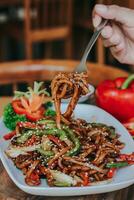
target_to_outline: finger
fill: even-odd
[[[125,46],[123,42],[120,43],[120,44],[113,46],[110,47],[110,50],[113,55],[117,54],[119,52],[123,51],[125,48]]]
[[[102,19],[102,17],[98,15],[95,11],[95,8],[92,13],[92,22],[94,27],[96,27],[101,23]]]
[[[114,20],[123,24],[127,26],[133,26],[134,12],[133,10],[127,8],[116,6],[118,5],[112,5],[108,6],[100,4],[96,4],[98,5],[95,5],[94,11],[95,15],[94,13],[94,19],[96,15],[101,17],[102,18]]]
[[[108,39],[112,37],[113,33],[114,32],[113,27],[112,27],[108,25],[104,27],[101,33],[101,34],[104,39]]]
[[[105,36],[104,42],[104,46],[107,47],[111,47],[111,45],[114,49],[114,46],[116,50],[119,49],[119,51],[122,47],[124,43],[125,44],[124,36],[121,30],[117,25],[113,24],[111,34],[112,32],[111,36],[109,35],[111,37],[107,37],[107,39]]]
[[[116,46],[110,48],[111,53],[113,56],[114,57],[121,63],[125,63],[126,49],[124,45],[123,44],[122,42],[120,45]],[[127,62],[128,64],[129,60],[129,58]]]
[[[92,20],[93,25],[95,28],[101,23],[102,19],[99,15],[94,15],[94,18],[93,16]]]

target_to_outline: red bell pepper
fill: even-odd
[[[3,136],[4,139],[7,140],[11,139],[15,134],[16,136],[16,131],[13,131]]]
[[[35,123],[26,121],[27,122],[17,122],[17,126],[21,128],[23,127],[26,128],[33,128],[33,129],[37,128],[37,125]]]
[[[127,123],[123,123],[123,124],[130,134],[132,136],[134,136],[134,122],[125,122]]]
[[[127,161],[129,165],[130,164],[134,164],[134,152],[130,154],[121,154],[119,158],[121,161]]]
[[[90,185],[89,176],[88,172],[82,172],[80,175],[83,181],[82,185],[85,186],[86,186]]]
[[[37,138],[37,136],[33,135],[32,136],[32,137],[26,141],[25,146],[31,146],[36,142]]]
[[[108,171],[107,176],[109,178],[113,178],[113,177],[115,174],[117,169],[116,168],[112,168]]]
[[[99,84],[96,90],[96,101],[98,106],[99,106],[110,113],[122,122],[124,122],[130,119],[130,118],[134,118],[134,73],[127,78],[118,78],[112,81],[113,80],[106,80]]]
[[[38,174],[34,172],[32,172],[30,176],[31,177],[26,177],[25,180],[28,185],[33,186],[39,185],[41,181],[40,182],[40,178]]]
[[[61,148],[64,148],[65,147],[65,143],[62,141],[57,137],[52,135],[48,135],[49,140],[50,140],[55,143],[55,144]]]

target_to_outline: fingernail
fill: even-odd
[[[95,7],[96,12],[103,13],[104,13],[108,10],[107,6],[101,4],[97,4]]]
[[[93,18],[93,26],[96,28],[101,22],[101,17],[97,15],[96,14]]]

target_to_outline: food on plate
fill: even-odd
[[[8,156],[14,163],[16,167],[23,171],[23,173],[25,176],[25,180],[28,185],[39,185],[41,182],[41,178],[45,178],[50,186],[87,186],[94,185],[98,183],[107,183],[111,181],[117,169],[134,163],[134,154],[127,155],[119,153],[124,146],[124,144],[119,141],[119,137],[116,133],[114,128],[103,124],[95,123],[88,123],[82,119],[72,120],[71,124],[68,126],[61,122],[61,129],[57,128],[55,120],[51,116],[51,118],[39,120],[39,121],[35,123],[29,122],[19,122],[16,127],[16,134],[11,140],[11,142],[6,152]]]
[[[123,123],[123,124],[133,138],[134,140],[134,118],[132,118],[127,121]]]
[[[11,130],[14,130],[16,126],[16,123],[19,121],[26,121],[26,116],[24,115],[17,114],[15,113],[13,108],[11,104],[10,102],[9,105],[8,103],[4,109],[3,115],[3,119],[5,126]]]
[[[4,110],[3,115],[3,120],[7,128],[11,129],[9,130],[14,130],[16,126],[16,123],[20,121],[28,121],[26,120],[32,121],[36,121],[44,117],[44,115],[46,111],[46,107],[50,107],[51,105],[48,101],[47,103],[49,94],[45,89],[42,89],[43,83],[44,82],[34,82],[34,86],[33,90],[30,86],[28,89],[28,91],[24,92],[19,91],[15,91],[15,94],[13,99],[12,102],[7,105]]]
[[[90,186],[98,184],[105,184],[111,181],[117,170],[119,168],[134,164],[134,153],[130,154],[121,154],[121,151],[124,147],[126,145],[119,140],[119,136],[116,132],[115,128],[101,123],[89,123],[82,119],[75,119],[72,114],[80,94],[84,93],[86,93],[87,84],[86,79],[86,74],[77,74],[77,78],[74,82],[74,86],[72,79],[70,82],[70,77],[74,77],[75,73],[67,75],[59,73],[51,84],[55,108],[56,112],[48,111],[47,115],[35,122],[26,121],[17,123],[15,131],[4,136],[5,140],[11,139],[10,143],[5,152],[8,157],[12,160],[16,167],[22,171],[25,177],[25,181],[28,185],[35,186],[41,183],[42,178],[45,178],[49,186],[67,187],[74,186]],[[61,99],[67,97],[67,95],[72,97],[71,103],[68,107],[69,115],[65,116],[61,113],[60,104]],[[75,83],[79,94],[75,91]],[[70,83],[73,86],[70,88]]]
[[[88,77],[87,73],[83,72],[84,73],[60,73],[56,75],[52,81],[51,85],[52,95],[52,99],[53,97],[56,113],[56,119],[57,127],[60,128],[60,124],[61,120],[64,122],[69,124],[69,119],[70,119],[74,109],[80,97],[80,96],[85,95],[89,92],[88,85]],[[61,99],[68,99],[66,98],[71,98],[66,111],[64,114],[61,114],[60,107],[61,103]]]
[[[99,106],[107,111],[113,115],[122,122],[124,122],[130,119],[130,118],[134,118],[134,73],[127,78],[118,78],[113,81],[109,80],[106,80],[99,84],[96,90],[96,99],[98,106]]]

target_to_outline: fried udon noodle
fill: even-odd
[[[19,122],[16,127],[16,135],[12,138],[9,146],[6,150],[6,153],[10,159],[14,162],[15,166],[21,170],[25,176],[25,182],[29,185],[35,186],[40,184],[42,177],[46,179],[49,186],[88,186],[100,183],[107,183],[112,180],[113,177],[117,168],[123,167],[134,163],[134,153],[127,155],[121,154],[121,150],[125,145],[119,140],[119,136],[114,127],[99,123],[89,123],[82,119],[74,119],[72,116],[73,111],[77,103],[80,96],[87,94],[88,91],[87,74],[83,73],[79,74],[75,73],[64,74],[66,73],[59,73],[53,80],[51,86],[54,103],[56,112],[56,116],[46,116],[35,123],[27,122]],[[61,105],[61,100],[67,98],[71,98],[65,113],[61,113],[60,107]]]

